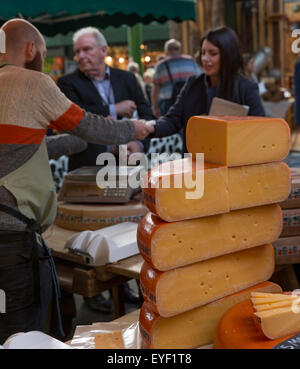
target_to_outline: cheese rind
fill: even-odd
[[[277,118],[255,117],[234,117],[194,116],[189,119],[187,126],[186,144],[189,154],[204,153],[206,161],[222,165],[235,166],[273,162],[282,160],[288,155],[290,148],[290,128],[286,121]]]
[[[257,246],[275,241],[280,235],[282,227],[282,214],[280,206],[275,204],[260,207],[238,210],[224,214],[170,223],[163,221],[152,213],[146,214],[138,226],[137,239],[140,252],[144,259],[151,264],[155,268],[161,271],[165,271],[229,253]]]
[[[285,200],[289,195],[291,186],[291,176],[289,167],[283,162],[253,165],[230,168],[219,166],[210,166],[206,163],[204,171],[204,192],[202,197],[195,199],[191,199],[187,198],[187,193],[192,191],[183,185],[180,189],[171,186],[163,189],[161,185],[164,178],[170,178],[171,183],[175,176],[185,176],[183,172],[178,171],[162,166],[152,172],[145,178],[145,184],[142,189],[144,202],[150,211],[165,221],[170,222],[197,218],[219,214],[227,213],[232,210],[236,210],[275,203]],[[190,169],[189,175],[195,177],[198,172],[194,164]],[[151,187],[154,182],[157,187]],[[180,166],[180,159],[177,164]]]
[[[162,349],[187,349],[207,345],[212,343],[218,321],[227,310],[238,302],[248,299],[252,291],[281,292],[281,287],[271,282],[264,282],[247,289],[223,298],[211,303],[181,314],[175,316],[170,318],[164,318],[153,312],[150,306],[145,302],[141,308],[139,321],[141,334],[145,348]]]
[[[206,304],[267,280],[270,278],[274,271],[274,252],[271,244],[268,244],[221,256],[165,272],[158,271],[151,267],[148,263],[144,262],[140,276],[140,284],[144,299],[148,301],[154,311],[164,317],[170,317]]]

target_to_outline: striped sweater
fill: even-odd
[[[130,142],[134,137],[134,126],[130,120],[115,121],[86,112],[67,98],[60,90],[49,76],[41,73],[10,65],[0,68],[0,179],[24,164],[38,149],[45,137],[47,130],[50,128],[77,136],[88,142],[100,144],[120,144]],[[0,230],[24,230],[24,224],[0,211]],[[16,208],[16,201],[12,194],[2,186],[0,186],[0,203]],[[53,144],[56,140],[57,145],[61,145],[62,139],[51,140],[53,152]],[[64,151],[68,154],[68,148]],[[63,154],[63,150],[59,150]]]

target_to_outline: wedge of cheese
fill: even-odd
[[[251,303],[250,299],[241,302],[235,305],[231,308],[227,310],[218,323],[214,340],[214,349],[271,349],[285,341],[290,339],[293,335],[289,335],[281,338],[272,340],[266,337],[257,327],[253,318],[254,314],[252,303]],[[286,344],[284,348],[294,348],[292,342]]]
[[[96,349],[125,349],[122,333],[121,331],[115,331],[111,332],[106,332],[101,334],[97,334],[94,336],[95,348]]]
[[[158,271],[145,261],[142,267],[140,277],[140,284],[144,299],[148,301],[154,311],[164,317],[170,317],[206,304],[226,296],[242,290],[267,280],[270,278],[274,271],[274,252],[271,244],[260,246],[210,259],[187,266],[175,269],[165,272]]]
[[[207,259],[275,241],[280,235],[282,227],[282,212],[280,206],[276,204],[275,204],[234,211],[224,214],[170,223],[163,221],[152,213],[147,213],[138,226],[137,239],[140,252],[144,259],[150,263],[157,270],[164,271],[183,266]]]
[[[263,333],[267,338],[272,339],[276,339],[284,337],[293,333],[300,332],[300,304],[296,301],[285,306],[281,307],[271,307],[267,310],[254,312],[255,317],[256,315],[257,322],[260,326]]]
[[[206,161],[222,165],[232,166],[236,166],[265,163],[283,160],[288,155],[290,148],[290,129],[288,123],[282,119],[261,117],[234,117],[194,116],[189,119],[186,132],[186,143],[188,152],[193,154],[200,153],[204,153]]]
[[[250,298],[251,291],[280,292],[282,291],[280,286],[271,282],[264,282],[229,296],[220,299],[216,301],[184,313],[168,318],[164,318],[153,312],[150,306],[145,302],[141,308],[139,322],[142,339],[145,348],[162,349],[187,349],[207,345],[213,343],[215,333],[217,324],[220,319],[227,310],[239,302]]]
[[[280,162],[231,168],[205,163],[204,169],[198,169],[194,161],[187,159],[181,159],[173,162],[172,167],[167,162],[150,171],[148,175],[144,177],[142,188],[144,203],[150,211],[167,222],[171,222],[225,213],[234,210],[281,202],[289,196],[291,185],[291,179],[290,170],[284,162]],[[191,187],[185,185],[185,176],[191,177],[197,183],[192,191]],[[185,169],[179,169],[184,167],[183,160],[193,162]]]
[[[271,294],[258,293],[260,294],[253,293],[251,296],[251,301],[253,306],[256,324],[266,337],[273,339],[280,338],[287,335],[300,331],[300,295],[294,294],[289,294],[277,293],[272,296],[268,296]]]

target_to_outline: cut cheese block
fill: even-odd
[[[194,116],[189,119],[186,132],[186,143],[188,152],[193,154],[200,153],[204,153],[205,161],[221,165],[236,166],[265,163],[283,160],[288,155],[290,148],[290,128],[286,121],[277,118],[255,117],[234,117]]]
[[[290,192],[291,181],[290,174],[290,170],[286,164],[282,162],[245,166],[232,168],[228,168],[223,166],[216,166],[206,163],[204,169],[204,187],[203,196],[198,198],[188,198],[192,192],[191,188],[185,187],[185,183],[182,179],[182,187],[176,187],[173,183],[179,183],[178,178],[185,177],[186,173],[191,177],[195,178],[198,176],[198,189],[194,188],[194,193],[199,193],[202,187],[201,182],[201,169],[197,170],[197,166],[194,161],[185,171],[174,167],[184,167],[183,161],[188,159],[181,159],[173,162],[173,166],[163,164],[156,168],[150,171],[149,175],[144,177],[143,189],[142,191],[145,204],[151,212],[168,222],[190,219],[225,213],[234,210],[280,202],[287,198]],[[168,179],[171,185],[166,189],[163,183],[168,183]]]
[[[290,335],[279,339],[272,340],[267,338],[256,326],[254,319],[253,320],[254,312],[253,307],[250,299],[238,303],[227,311],[220,320],[217,326],[216,334],[214,340],[214,348],[219,349],[271,349],[294,336]]]
[[[112,331],[114,332],[110,332],[99,334],[94,335],[95,349],[125,349],[122,333],[121,331]]]
[[[164,318],[153,312],[148,304],[144,303],[140,312],[139,324],[142,338],[145,348],[162,349],[187,349],[212,344],[218,322],[224,313],[231,307],[239,302],[249,298],[252,291],[281,292],[281,286],[270,282],[264,282],[216,301],[192,310],[169,318]]]
[[[154,268],[161,271],[165,271],[207,259],[275,241],[280,235],[282,227],[282,213],[279,204],[269,205],[234,211],[224,214],[182,221],[168,223],[163,221],[152,213],[147,213],[138,226],[137,239],[140,252],[144,259],[154,266]]]
[[[148,175],[143,178],[142,190],[144,203],[152,212],[156,214],[162,219],[166,221],[173,221],[194,218],[228,212],[230,209],[228,189],[228,168],[224,166],[218,166],[207,163],[204,164],[204,168],[197,168],[196,162],[189,159],[181,159],[171,162],[163,163],[157,167],[150,170]],[[190,176],[197,184],[194,189],[188,188],[184,179]],[[190,195],[195,195],[197,198],[189,198]]]
[[[283,162],[276,162],[278,163],[273,163],[257,165],[253,165],[231,168],[228,169],[229,179],[230,209],[233,210],[266,204],[279,202],[288,197],[291,186],[291,176],[289,167]]]
[[[154,311],[164,317],[170,317],[206,304],[267,280],[270,278],[274,271],[274,254],[272,244],[268,244],[221,256],[165,272],[161,272],[151,267],[151,265],[145,262],[142,267],[140,277],[140,283],[142,292],[145,300],[148,301]]]
[[[260,326],[263,333],[267,338],[271,339],[275,339],[284,337],[293,333],[300,332],[300,311],[299,304],[297,303],[299,299],[295,299],[294,303],[293,303],[288,306],[276,307],[267,310],[261,311],[255,311],[254,314],[256,316],[257,322]]]
[[[284,209],[295,209],[300,208],[300,168],[291,168],[291,191],[288,198],[284,201],[280,203],[280,206]]]
[[[134,200],[126,204],[80,204],[74,204],[59,202],[57,208],[57,214],[55,224],[66,229],[79,231],[90,230],[95,230],[124,222],[134,222],[138,223],[147,212],[147,208],[139,201]]]

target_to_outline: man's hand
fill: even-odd
[[[154,126],[150,125],[149,126],[145,120],[133,120],[133,121],[135,128],[135,134],[134,139],[141,140],[142,140],[148,136],[149,134],[154,132]]]
[[[136,109],[136,105],[134,101],[130,100],[125,100],[115,104],[115,106],[116,112],[118,117],[122,117],[131,118],[133,114],[133,113]]]

